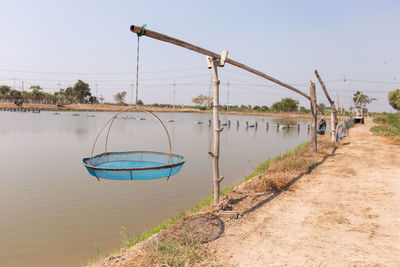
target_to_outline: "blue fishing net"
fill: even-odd
[[[154,179],[173,176],[180,171],[185,161],[184,157],[178,155],[159,152],[141,151],[132,151],[128,152],[109,152],[97,155],[91,158],[84,158],[83,163],[91,175],[98,178],[124,180],[137,180]]]

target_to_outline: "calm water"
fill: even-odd
[[[82,158],[89,156],[92,144],[98,130],[112,114],[108,113],[93,113],[96,117],[87,117],[88,112],[79,112],[80,116],[72,116],[72,112],[62,112],[59,116],[47,111],[37,114],[0,111],[0,266],[78,266],[86,264],[91,256],[97,256],[96,245],[102,253],[112,251],[122,243],[121,226],[125,225],[134,236],[193,205],[200,199],[212,193],[212,162],[207,152],[212,149],[212,131],[207,124],[212,115],[187,113],[173,114],[163,113],[158,115],[164,122],[173,117],[176,122],[166,123],[171,136],[174,153],[185,156],[187,160],[182,170],[168,181],[161,179],[153,181],[98,181],[87,173],[81,162]],[[221,157],[220,172],[224,177],[223,186],[233,184],[241,180],[261,163],[306,141],[308,137],[306,120],[247,116],[221,115],[221,121],[232,120],[231,128],[226,127],[221,136]],[[114,123],[109,140],[109,151],[147,150],[167,151],[167,144],[162,131],[153,119],[145,115],[129,113],[138,117],[143,116],[147,120],[119,119]],[[276,122],[301,123],[300,131],[296,128],[277,131]],[[245,121],[258,122],[258,129],[245,127]],[[99,142],[95,153],[103,152],[105,142]],[[203,124],[195,124],[195,120],[203,120]],[[240,120],[240,127],[236,127],[236,120]],[[266,122],[270,123],[269,131],[266,128]]]

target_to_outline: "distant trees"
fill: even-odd
[[[400,111],[400,89],[397,89],[390,92],[389,91],[388,97],[389,103],[395,110]]]
[[[300,113],[310,113],[310,109],[308,109],[303,106],[301,106],[299,110]]]
[[[113,96],[115,101],[119,104],[125,104],[125,98],[127,94],[127,92],[125,91],[121,92],[119,92]]]
[[[275,112],[297,112],[298,110],[298,101],[288,97],[289,98],[281,98],[283,99],[279,102],[275,102],[271,107],[271,110]]]
[[[3,98],[11,100],[34,101],[36,102],[51,103],[98,103],[98,99],[94,96],[91,95],[89,84],[86,83],[80,80],[72,87],[68,87],[65,89],[61,89],[53,93],[44,92],[40,85],[31,85],[28,91],[20,91],[11,89],[8,85],[0,85],[0,98]]]

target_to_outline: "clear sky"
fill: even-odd
[[[229,58],[239,61],[309,93],[309,80],[316,82],[313,69],[318,69],[334,99],[345,97],[345,104],[349,106],[351,95],[358,89],[379,100],[368,107],[373,111],[393,111],[387,100],[387,92],[400,87],[400,1],[377,0],[329,1],[214,1],[210,0],[186,1],[58,0],[0,0],[0,84],[8,84],[21,90],[23,80],[25,89],[34,84],[38,84],[50,92],[73,84],[79,78],[89,83],[94,95],[97,83],[98,95],[103,95],[108,102],[116,92],[127,91],[130,103],[131,84],[135,83],[137,36],[129,31],[130,24],[141,25],[146,23],[148,28],[186,41],[219,53],[225,49],[229,50]],[[211,72],[207,69],[205,56],[146,37],[142,37],[140,48],[140,79],[139,98],[146,103],[173,103],[173,83],[176,82],[176,104],[190,104],[194,95],[209,93]],[[227,104],[228,81],[231,104],[270,105],[284,97],[292,97],[300,101],[300,105],[309,106],[303,97],[263,79],[229,65],[219,69],[221,84],[221,104]],[[319,85],[317,91],[318,102],[327,102]]]

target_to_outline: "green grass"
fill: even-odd
[[[159,266],[166,263],[169,266],[188,266],[187,263],[194,263],[200,260],[204,257],[205,252],[204,248],[202,248],[200,243],[193,238],[185,234],[181,238],[175,239],[169,238],[161,241],[156,244],[147,253],[146,257],[149,262],[150,266]]]
[[[213,199],[213,193],[209,196],[204,198],[199,201],[193,206],[186,211],[179,214],[170,218],[166,221],[160,224],[153,227],[153,228],[134,238],[131,236],[126,226],[123,225],[121,233],[125,235],[125,240],[121,248],[117,248],[114,252],[107,254],[103,256],[98,255],[96,258],[91,257],[89,263],[92,264],[105,257],[118,254],[122,248],[129,248],[143,241],[165,229],[172,224],[180,219],[185,215],[190,215],[195,213],[204,207],[208,206],[212,203]],[[221,195],[224,195],[230,191],[233,190],[236,185],[243,183],[260,174],[264,173],[270,166],[274,162],[282,160],[299,151],[304,147],[310,145],[310,142],[306,142],[296,147],[295,148],[268,160],[258,166],[254,172],[247,176],[240,182],[234,185],[228,186],[221,190]],[[99,255],[99,250],[97,246],[96,247],[97,252]]]
[[[374,126],[370,129],[374,134],[392,137],[400,136],[400,113],[383,113],[378,115],[374,116],[373,121],[381,124],[383,125]]]

